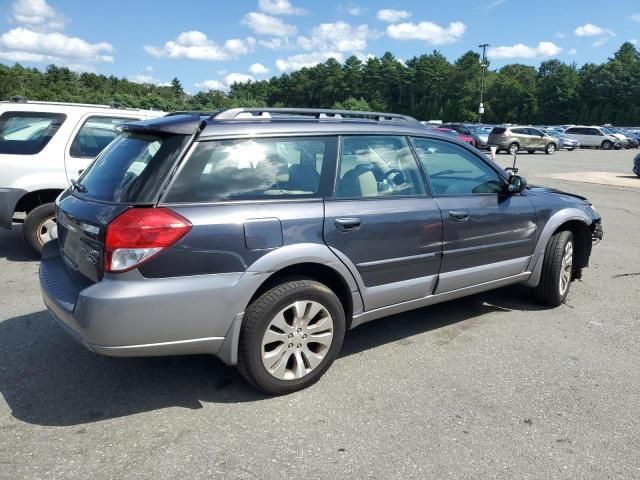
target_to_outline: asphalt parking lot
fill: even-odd
[[[640,180],[630,172],[635,151],[581,151],[519,156],[520,173],[532,183],[545,184],[587,196],[603,216],[605,239],[594,248],[591,266],[573,286],[566,305],[550,311],[537,305],[523,287],[511,287],[373,322],[348,333],[341,356],[323,379],[309,390],[272,399],[258,394],[232,369],[208,356],[134,359],[101,358],[78,345],[47,316],[37,285],[37,264],[22,243],[20,228],[0,233],[0,479],[75,479],[288,478],[543,479],[640,478]],[[498,161],[507,166],[511,157],[499,155]]]

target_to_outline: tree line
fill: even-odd
[[[43,71],[18,64],[10,66],[0,64],[0,100],[20,95],[30,100],[40,100],[106,104],[114,102],[131,107],[169,111],[182,110],[212,110],[242,106],[263,106],[358,109],[402,113],[424,120],[433,120],[477,122],[481,74],[480,55],[470,50],[451,64],[438,50],[402,62],[391,53],[362,61],[353,55],[342,64],[334,59],[266,80],[232,84],[228,92],[212,90],[191,95],[185,92],[177,77],[167,86],[135,83],[124,78],[88,73],[76,73],[65,67],[50,65]],[[489,123],[562,124],[566,123],[632,125],[640,125],[640,53],[633,44],[626,42],[603,64],[586,63],[580,67],[554,59],[543,61],[538,68],[521,64],[510,64],[496,70],[486,70],[483,120]]]

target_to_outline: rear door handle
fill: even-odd
[[[358,218],[338,218],[333,221],[335,225],[338,230],[343,232],[356,231],[361,227],[361,220]]]
[[[454,220],[453,221],[459,222],[463,222],[468,220],[469,218],[469,212],[465,210],[453,210],[449,212],[450,217]]]

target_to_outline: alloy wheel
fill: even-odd
[[[296,380],[308,374],[320,365],[329,351],[332,343],[334,332],[333,318],[326,307],[317,301],[309,300],[299,300],[290,304],[280,311],[269,323],[264,333],[261,345],[261,355],[263,366],[272,376],[281,380]]]
[[[572,275],[573,253],[573,245],[571,241],[566,243],[563,255],[561,266],[559,284],[559,289],[560,295],[565,295],[569,287],[571,280]]]

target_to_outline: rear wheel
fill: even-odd
[[[548,155],[553,155],[556,151],[557,148],[555,144],[554,143],[550,143],[546,146],[545,153]]]
[[[238,370],[254,387],[268,394],[286,394],[305,388],[317,382],[334,361],[342,346],[346,325],[344,310],[336,294],[320,282],[309,280],[295,280],[282,283],[264,293],[248,306],[242,328],[238,354]]]
[[[510,144],[508,148],[508,153],[512,155],[513,155],[517,154],[520,148],[519,144],[514,142],[515,143]]]
[[[610,150],[613,146],[612,142],[608,140],[602,141],[601,148],[605,150]]]
[[[549,241],[545,250],[541,275],[539,284],[535,289],[535,295],[541,302],[554,307],[561,305],[565,301],[568,294],[573,275],[574,243],[572,232],[568,231],[561,231],[554,234]]]
[[[44,244],[51,240],[57,239],[57,228],[55,216],[55,203],[48,203],[39,206],[30,211],[26,217],[23,226],[23,235],[26,243],[36,254],[40,255]]]

